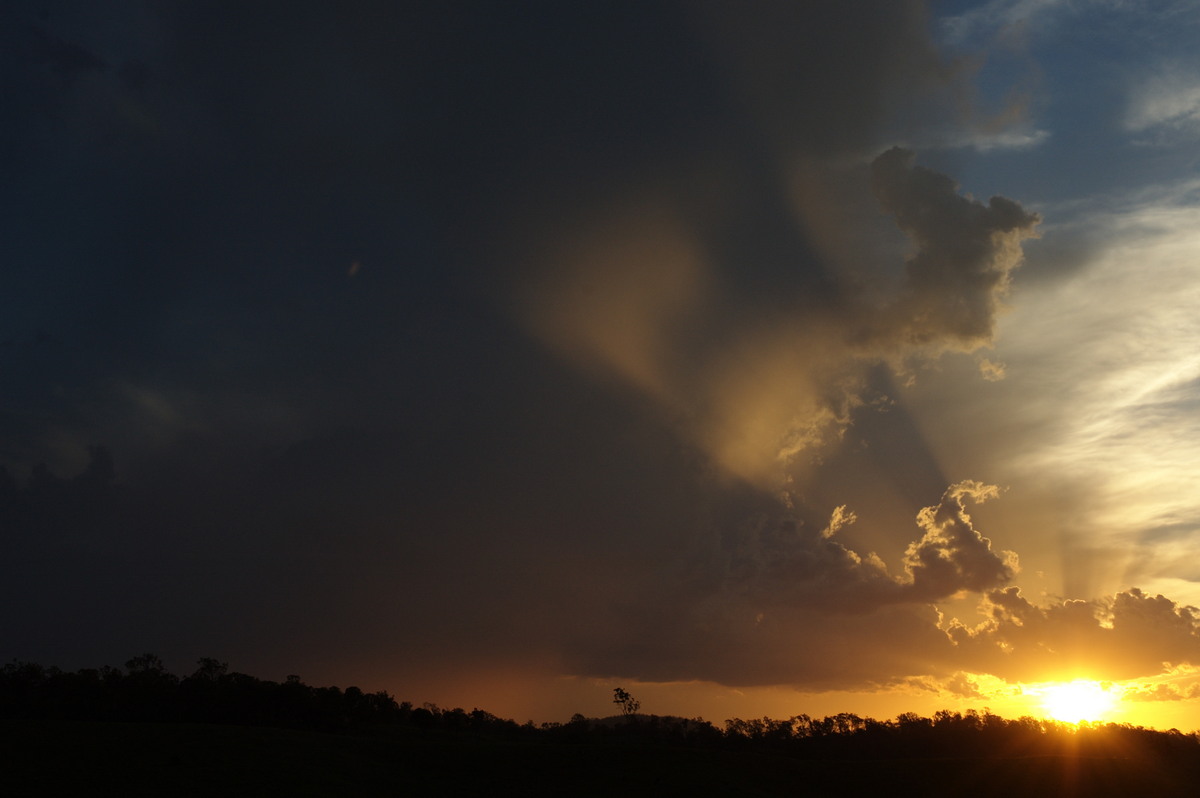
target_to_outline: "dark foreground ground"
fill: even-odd
[[[1144,759],[1049,757],[982,759],[911,758],[862,761],[812,761],[766,752],[589,742],[575,743],[512,742],[448,736],[327,734],[319,732],[209,725],[0,720],[0,795],[241,796],[843,796],[872,795],[977,796],[1192,796],[1200,794],[1200,770],[1194,762],[1167,764]]]

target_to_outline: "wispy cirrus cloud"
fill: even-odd
[[[1174,64],[1160,67],[1155,73],[1140,81],[1131,89],[1124,122],[1126,129],[1136,133],[1154,133],[1162,137],[1175,137],[1200,133],[1200,71],[1182,65]]]

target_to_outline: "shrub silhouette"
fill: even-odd
[[[618,687],[613,689],[614,697],[612,703],[616,704],[620,706],[624,715],[630,717],[636,714],[641,707],[641,703],[628,692],[622,688]]]

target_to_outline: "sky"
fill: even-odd
[[[211,656],[258,677],[350,686],[538,722],[612,713],[612,688],[624,685],[651,713],[725,718],[990,708],[1007,716],[1036,713],[1050,684],[1089,679],[1114,699],[1106,719],[1193,730],[1200,721],[1200,348],[1200,6],[1183,0],[989,0],[985,2],[478,2],[93,2],[5,3],[0,48],[4,86],[0,328],[0,659],[92,668],[153,651],[179,674]]]

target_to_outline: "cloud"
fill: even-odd
[[[1041,607],[1028,601],[1016,586],[991,591],[986,595],[983,608],[989,618],[974,628],[953,621],[946,628],[972,671],[992,674],[1011,681],[1035,681],[1048,678],[1087,677],[1097,679],[1122,680],[1166,673],[1172,666],[1200,663],[1200,610],[1180,605],[1161,595],[1150,596],[1135,587],[1101,600],[1061,600]]]
[[[1193,681],[1188,684],[1174,683],[1170,681],[1136,684],[1128,686],[1120,693],[1123,701],[1147,702],[1180,701],[1200,698],[1200,683]],[[1173,680],[1182,678],[1189,679],[1194,676],[1194,669],[1178,668],[1168,678]]]
[[[831,515],[829,525],[820,531],[823,538],[829,538],[836,534],[839,530],[856,522],[857,518],[855,513],[848,510],[846,505],[841,505],[836,507]]]
[[[849,516],[847,508],[837,507],[824,529],[805,524],[781,505],[717,533],[706,556],[690,547],[683,566],[630,592],[609,621],[588,624],[586,637],[575,637],[564,651],[565,660],[576,673],[657,681],[702,680],[737,686],[784,684],[816,690],[878,687],[918,681],[957,695],[978,697],[980,677],[1011,683],[1074,678],[1117,680],[1152,677],[1200,663],[1200,610],[1134,588],[1097,600],[1055,600],[1035,605],[1010,583],[1018,567],[1014,553],[994,550],[965,511],[964,501],[995,498],[996,488],[967,481],[950,487],[939,503],[923,509],[916,518],[923,535],[908,546],[898,575],[874,552],[861,553],[826,534]],[[964,592],[982,592],[982,622],[971,624],[943,616],[934,604]]]
[[[960,590],[980,592],[1011,581],[1017,569],[1017,554],[1007,551],[996,553],[991,548],[991,542],[974,528],[963,504],[964,496],[979,502],[998,496],[998,488],[972,481],[966,481],[951,486],[938,505],[924,508],[917,516],[917,524],[926,531],[922,539],[909,546],[904,557],[905,568],[911,581],[909,593],[913,600],[935,600],[946,597]]]
[[[980,682],[984,677],[959,671],[944,677],[936,678],[925,676],[918,676],[897,680],[896,685],[920,692],[925,692],[937,694],[947,694],[951,697],[960,699],[964,698],[976,700],[983,700],[987,698],[987,694],[981,690]]]
[[[683,562],[666,581],[660,576],[636,590],[612,621],[588,624],[589,636],[575,639],[567,658],[577,673],[656,680],[709,680],[731,685],[787,684],[811,687],[859,687],[932,672],[949,674],[954,669],[952,640],[940,626],[942,617],[931,603],[965,591],[982,591],[1006,584],[1017,566],[1012,553],[992,551],[990,542],[973,527],[962,500],[994,496],[995,488],[966,482],[950,488],[939,503],[923,509],[916,518],[924,536],[909,546],[902,573],[893,577],[878,554],[858,552],[826,534],[853,515],[844,507],[835,508],[827,528],[818,531],[781,504],[772,511],[764,509],[731,528],[718,528],[707,551],[688,544]]]
[[[1117,681],[1162,676],[1200,663],[1200,612],[1135,588],[1091,601],[1059,600],[1036,606],[1016,586],[988,591],[981,608],[990,616],[974,627],[949,619],[907,591],[887,590],[881,565],[841,553],[841,567],[832,551],[821,566],[826,594],[792,589],[779,604],[766,600],[771,590],[784,594],[782,579],[752,586],[744,579],[731,581],[725,590],[677,605],[673,611],[631,615],[612,628],[622,630],[618,637],[578,640],[565,659],[579,673],[656,681],[703,680],[734,686],[786,684],[808,689],[855,689],[904,685],[978,698],[981,680],[997,680],[996,685],[1082,678]],[[1172,700],[1196,696],[1196,688],[1159,687],[1130,688],[1136,700]],[[847,612],[850,594],[873,594],[874,605]],[[854,590],[837,592],[836,581],[854,585]],[[915,601],[884,602],[905,595]]]
[[[1034,235],[1040,218],[1009,199],[994,196],[987,205],[959,194],[957,185],[945,175],[916,165],[913,152],[894,147],[873,160],[871,184],[878,200],[916,247],[892,296],[839,289],[801,245],[791,251],[797,279],[764,296],[754,282],[772,274],[754,263],[731,262],[713,243],[713,228],[731,224],[731,218],[707,219],[703,228],[680,196],[654,191],[595,210],[538,243],[534,260],[541,265],[517,287],[517,312],[523,324],[548,346],[590,372],[606,374],[652,398],[729,473],[760,485],[776,484],[785,466],[799,458],[811,458],[840,439],[857,410],[869,402],[864,392],[866,370],[884,360],[900,370],[907,358],[932,358],[950,351],[968,352],[992,342],[997,314],[1022,255],[1021,241]]]
[[[926,146],[952,149],[961,148],[970,148],[982,153],[1011,150],[1025,150],[1037,147],[1047,142],[1051,135],[1050,131],[1043,129],[1034,129],[1023,123],[1017,123],[1014,127],[1004,126],[998,129],[989,129],[988,125],[977,130],[960,128],[932,136]]]
[[[1195,250],[1200,244],[1195,181],[1185,181],[1151,194],[1129,197],[1114,208],[1084,213],[1078,222],[1093,252],[1070,273],[1037,285],[1028,284],[999,326],[995,354],[1006,363],[1005,378],[982,391],[971,389],[966,368],[928,375],[904,399],[925,428],[937,427],[938,437],[929,443],[941,456],[956,457],[968,474],[988,463],[990,478],[1004,483],[1028,510],[1012,521],[1056,530],[1051,560],[1043,566],[1022,550],[1027,563],[1064,575],[1064,582],[1047,586],[1050,592],[1077,598],[1111,593],[1131,584],[1170,595],[1187,586],[1157,581],[1181,574],[1180,566],[1196,558],[1195,538],[1185,531],[1200,528],[1200,509],[1191,487],[1197,478],[1195,409],[1200,401],[1200,360],[1193,344],[1200,329],[1194,309],[1200,297]],[[1060,507],[1077,507],[1071,514],[1055,510],[1031,517],[1037,506]],[[1100,560],[1084,558],[1087,549],[1112,551]],[[1166,537],[1157,530],[1179,530]],[[995,421],[981,426],[981,416]]]
[[[982,377],[989,382],[996,382],[1004,379],[1006,372],[1006,367],[1004,363],[994,361],[989,358],[981,358],[978,362],[979,371]]]
[[[1132,91],[1124,124],[1129,131],[1141,132],[1156,128],[1175,130],[1195,130],[1200,123],[1200,74],[1179,66],[1168,66],[1143,82]]]
[[[1010,284],[1012,272],[1022,262],[1021,241],[1034,236],[1040,216],[1003,197],[993,197],[987,205],[958,194],[958,186],[947,176],[915,164],[914,153],[895,147],[879,156],[873,163],[873,187],[882,207],[894,216],[899,227],[910,237],[918,249],[906,262],[906,282],[901,296],[885,313],[886,325],[878,334],[883,341],[899,341],[909,345],[970,351],[992,340],[997,312]]]
[[[799,4],[774,0],[756,3],[752,11],[706,0],[688,5],[690,21],[720,67],[723,80],[760,136],[783,156],[819,156],[860,152],[874,145],[878,132],[896,108],[896,100],[919,101],[957,76],[953,67],[944,63],[929,39],[926,3],[913,0],[868,0],[849,8],[840,3],[821,0]]]
[[[998,29],[1003,32],[1015,27],[1028,25],[1035,17],[1043,17],[1056,8],[1067,5],[1063,0],[990,0],[955,15],[948,15],[938,20],[938,26],[945,42],[958,46],[964,46],[981,35],[988,36]]]
[[[639,21],[562,6],[514,16],[505,10],[468,27],[434,7],[381,18],[336,12],[320,30],[289,20],[314,48],[271,33],[271,15],[197,37],[173,44],[161,85],[179,87],[172,146],[140,166],[145,179],[96,189],[94,196],[147,198],[95,241],[135,241],[106,255],[115,263],[152,264],[146,312],[99,304],[97,317],[154,319],[132,329],[146,352],[88,360],[134,364],[105,377],[118,394],[118,445],[142,447],[155,510],[133,527],[156,546],[117,565],[132,587],[152,578],[160,639],[177,639],[179,613],[202,620],[220,642],[236,617],[244,637],[284,658],[334,650],[346,660],[401,662],[404,648],[425,651],[422,670],[533,660],[583,674],[824,687],[895,683],[911,674],[966,697],[980,692],[966,671],[1042,676],[1110,650],[1128,674],[1195,659],[1193,611],[1134,590],[1104,601],[1031,604],[1013,587],[1017,557],[984,535],[967,509],[998,494],[982,482],[956,481],[966,469],[959,433],[1047,414],[1006,446],[1066,443],[1031,472],[1048,481],[1104,463],[1117,504],[1139,495],[1161,503],[1157,529],[1191,529],[1188,456],[1133,435],[1168,418],[1176,438],[1197,396],[1194,361],[1152,345],[1194,317],[1191,271],[1150,269],[1162,251],[1122,236],[1095,284],[1070,283],[1004,329],[1004,304],[1039,216],[1003,196],[979,202],[891,141],[936,141],[921,114],[887,127],[888,110],[966,74],[932,51],[921,2],[774,4],[756,15],[718,5],[647,4]],[[937,408],[966,418],[935,458],[916,430],[886,454],[863,420],[893,402],[890,370],[902,379],[943,354],[989,350],[1009,336],[1042,336],[1043,349],[1006,353],[1008,381],[985,388],[1026,394],[984,414],[978,394]],[[850,448],[890,476],[935,461],[936,485],[881,485],[849,468],[860,503],[833,492],[816,472]],[[994,121],[940,140],[982,151],[1036,146],[1047,138],[1014,101]],[[1016,23],[1055,3],[994,2],[965,27]],[[1141,115],[1164,126],[1192,118],[1185,80]],[[937,606],[964,593],[986,593],[982,626],[947,621]],[[81,83],[100,67],[55,43],[50,64]],[[991,380],[1007,371],[998,360],[967,358],[944,379]],[[82,631],[66,588],[50,628],[63,641]],[[90,634],[124,642],[151,627],[110,616]],[[1196,218],[1148,212],[1136,225],[1194,231]],[[905,523],[882,523],[870,502],[892,489]],[[1154,491],[1136,476],[1154,459],[1176,471]],[[1020,379],[1032,367],[1063,375],[1051,391]],[[99,263],[91,279],[119,286],[133,273]],[[1146,323],[1134,339],[1114,324],[1120,314]],[[1196,242],[1179,234],[1171,263],[1183,263]],[[497,318],[493,303],[511,301],[511,317]],[[1067,319],[1073,339],[1048,335]],[[387,30],[407,31],[400,49]]]
[[[942,686],[946,690],[955,695],[973,699],[982,699],[984,696],[979,689],[977,680],[962,672],[958,672],[949,679],[945,680]]]
[[[585,607],[572,621],[563,653],[574,673],[656,680],[711,680],[733,685],[861,686],[911,674],[953,673],[953,645],[932,602],[1006,585],[1017,571],[1016,555],[998,550],[977,530],[964,504],[997,496],[997,488],[972,481],[958,482],[916,516],[919,535],[905,550],[895,574],[881,557],[842,538],[858,515],[843,502],[818,513],[806,491],[806,469],[836,447],[859,413],[873,412],[868,375],[882,363],[902,371],[911,362],[988,346],[1025,238],[1032,236],[1040,217],[999,196],[984,204],[962,195],[950,177],[916,165],[914,153],[895,147],[874,158],[871,170],[852,171],[911,242],[911,255],[889,264],[892,275],[866,290],[846,285],[791,231],[780,256],[791,272],[740,254],[734,259],[719,242],[749,230],[779,236],[726,207],[703,207],[667,188],[683,179],[626,191],[566,217],[525,244],[532,266],[514,288],[516,318],[545,347],[628,403],[646,403],[715,466],[703,509],[679,535],[680,551],[642,574],[625,577],[621,594],[608,607]],[[904,528],[870,529],[858,520],[854,539],[912,540]]]

